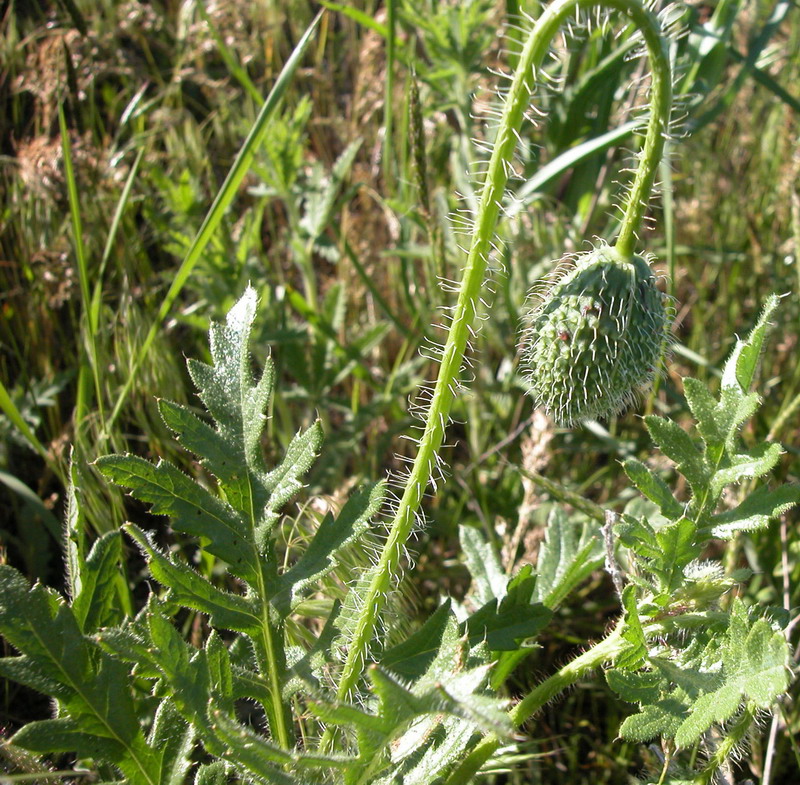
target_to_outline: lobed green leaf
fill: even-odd
[[[192,608],[207,614],[213,627],[249,633],[260,630],[261,621],[252,602],[245,597],[229,593],[217,588],[195,570],[180,562],[171,560],[161,553],[154,545],[150,537],[133,524],[126,524],[124,529],[140,548],[148,561],[148,566],[153,577],[170,590],[170,599],[185,607]]]
[[[230,505],[214,496],[207,490],[169,463],[161,462],[154,464],[134,455],[112,455],[99,458],[95,464],[106,477],[118,484],[130,488],[134,497],[151,504],[153,513],[171,516],[173,529],[204,539],[206,550],[229,564],[232,573],[246,580],[253,580],[260,567],[258,556],[253,547],[247,547],[246,539],[248,528],[241,515]]]
[[[537,576],[535,596],[544,606],[555,611],[572,591],[603,563],[602,545],[596,525],[589,523],[582,524],[570,522],[561,507],[554,507],[548,517],[544,540],[540,547],[536,570]]]
[[[685,477],[695,492],[702,491],[707,485],[711,474],[711,470],[703,455],[699,452],[690,436],[680,426],[673,422],[655,415],[649,415],[644,418],[647,429],[655,443],[667,457],[671,458],[676,464],[678,469]]]
[[[683,515],[683,505],[677,501],[664,481],[656,474],[641,462],[633,458],[627,458],[623,464],[624,470],[630,480],[642,494],[656,504],[663,515],[670,520],[676,520]]]
[[[711,535],[721,539],[729,539],[740,531],[750,531],[766,527],[770,521],[784,514],[800,502],[800,486],[785,485],[771,491],[767,486],[762,486],[749,495],[734,509],[712,516],[709,523]]]
[[[282,507],[292,499],[303,486],[300,479],[311,467],[316,459],[323,440],[321,423],[317,421],[309,429],[296,435],[288,446],[281,464],[271,471],[265,478],[265,486],[271,492],[255,531],[256,541],[260,549],[264,549]]]
[[[737,483],[745,479],[752,479],[766,475],[778,464],[782,450],[780,444],[774,443],[762,443],[743,453],[730,455],[726,466],[714,472],[710,482],[710,488],[713,498],[717,499],[726,485]]]
[[[80,629],[84,632],[89,632],[118,621],[119,614],[117,584],[122,576],[120,565],[122,554],[121,537],[118,531],[105,533],[95,541],[86,559],[81,562],[79,579],[75,581],[72,609]]]
[[[368,530],[370,520],[379,510],[384,498],[385,486],[381,483],[363,486],[352,494],[338,516],[326,515],[311,541],[297,562],[278,578],[278,592],[271,602],[284,615],[288,614],[303,594],[318,580],[335,568],[341,551],[360,537]]]
[[[764,342],[771,328],[770,319],[778,308],[779,298],[775,295],[771,295],[765,304],[755,326],[746,340],[738,340],[734,349],[724,368],[722,380],[723,388],[737,387],[742,391],[747,392],[753,383],[763,348]]]
[[[191,756],[193,751],[196,732],[193,727],[185,722],[170,699],[165,697],[158,704],[147,741],[149,747],[160,760],[159,785],[183,785],[187,771],[192,763]]]
[[[688,717],[682,722],[675,735],[675,743],[682,748],[692,744],[714,724],[726,721],[736,713],[744,701],[751,702],[761,709],[768,709],[788,687],[790,656],[786,640],[781,632],[773,629],[764,618],[751,620],[741,600],[736,599],[732,607],[730,624],[723,640],[721,684],[714,690],[701,695],[694,701]]]
[[[465,562],[473,581],[473,587],[478,603],[483,604],[487,603],[494,599],[501,600],[505,595],[508,579],[499,557],[492,545],[478,529],[469,526],[459,525],[459,540],[464,556]]]

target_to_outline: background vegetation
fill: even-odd
[[[49,585],[62,586],[60,534],[70,453],[75,460],[81,504],[93,535],[145,518],[143,509],[101,478],[91,462],[110,451],[165,457],[198,474],[159,418],[156,397],[197,405],[183,358],[207,359],[206,333],[252,282],[262,301],[253,342],[256,355],[273,357],[278,377],[266,450],[279,455],[299,428],[321,418],[327,446],[310,476],[305,505],[319,517],[362,479],[375,479],[401,464],[417,387],[432,374],[424,347],[442,321],[440,280],[456,278],[461,260],[452,212],[469,205],[487,141],[496,70],[514,60],[514,14],[537,14],[537,3],[413,0],[396,3],[390,19],[379,3],[331,6],[309,51],[286,89],[242,186],[227,195],[222,184],[284,63],[319,8],[306,2],[6,0],[1,7],[0,152],[0,558]],[[611,508],[628,500],[619,459],[647,454],[648,440],[636,409],[607,423],[557,430],[532,409],[517,367],[516,344],[528,290],[564,252],[586,249],[588,238],[610,238],[630,134],[616,134],[643,101],[639,60],[625,60],[626,39],[578,34],[549,70],[558,86],[540,96],[541,127],[522,141],[518,203],[501,225],[500,252],[505,268],[479,339],[474,381],[457,403],[446,456],[452,476],[428,506],[429,525],[416,542],[414,583],[405,590],[408,608],[434,608],[441,592],[468,595],[469,581],[458,544],[457,525],[474,524],[496,543],[508,568],[535,559],[544,519],[556,496],[530,480],[537,473]],[[764,405],[751,425],[753,438],[779,439],[787,449],[777,479],[797,482],[800,475],[800,214],[798,125],[800,69],[800,24],[791,3],[722,2],[681,9],[688,33],[673,45],[684,118],[664,173],[665,192],[642,246],[657,255],[677,307],[674,351],[655,390],[638,409],[684,418],[681,377],[714,378],[736,335],[746,333],[769,292],[787,293],[762,371]],[[649,750],[613,739],[628,709],[612,702],[604,685],[587,682],[540,716],[524,782],[621,782],[639,771]],[[800,557],[796,511],[770,530],[732,544],[726,558],[756,571],[749,589],[761,603],[800,607]],[[599,636],[619,606],[607,575],[597,574],[545,632],[541,649],[516,677],[526,686],[555,669],[581,643]],[[799,709],[787,703],[771,753],[771,782],[797,782]],[[6,733],[48,710],[45,701],[8,684],[0,708]],[[200,256],[191,256],[193,241],[220,189],[231,202]],[[755,780],[763,775],[767,735],[752,742],[746,765]],[[132,547],[126,565],[133,607],[145,572]],[[307,536],[294,506],[285,525],[287,541]],[[182,539],[162,530],[161,542],[188,549]],[[200,636],[203,628],[189,617],[185,635]]]

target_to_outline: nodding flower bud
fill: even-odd
[[[568,425],[583,419],[608,417],[622,410],[640,391],[651,383],[662,352],[667,342],[671,315],[668,299],[657,287],[655,278],[647,262],[640,256],[625,257],[608,245],[578,256],[575,264],[555,282],[532,313],[523,339],[522,360],[532,395],[559,424]]]

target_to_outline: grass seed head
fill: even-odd
[[[578,256],[574,267],[561,275],[532,314],[525,334],[522,357],[533,397],[560,424],[568,425],[583,419],[608,417],[622,410],[640,391],[651,383],[667,338],[671,317],[666,296],[656,287],[656,280],[647,262],[640,256],[624,257],[608,245]]]

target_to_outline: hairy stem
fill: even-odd
[[[485,180],[459,293],[418,452],[392,522],[387,540],[369,586],[343,670],[338,690],[339,699],[345,698],[355,686],[363,670],[375,632],[376,622],[400,566],[400,560],[436,463],[453,401],[462,363],[484,285],[491,245],[523,116],[529,104],[538,71],[554,37],[564,22],[577,10],[598,6],[621,11],[642,31],[649,55],[653,74],[651,97],[653,108],[639,165],[627,202],[617,248],[629,256],[646,206],[663,146],[663,135],[669,121],[671,94],[670,66],[657,19],[636,0],[557,0],[542,13],[527,39],[507,96]]]
[[[515,726],[520,726],[527,721],[547,703],[592,670],[614,660],[619,653],[628,645],[621,636],[625,623],[621,621],[609,635],[540,684],[509,712],[509,717]],[[493,733],[482,739],[451,774],[446,781],[446,785],[466,785],[497,750],[501,743],[501,739]]]
[[[730,726],[725,728],[725,735],[701,772],[697,775],[693,781],[696,785],[711,785],[718,770],[732,754],[737,746],[744,740],[756,717],[757,709],[754,704],[748,704],[736,721]]]

